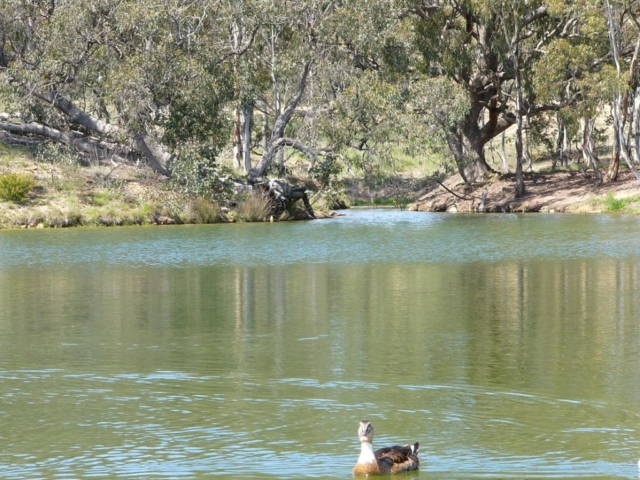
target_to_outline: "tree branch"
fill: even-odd
[[[272,162],[276,151],[287,143],[284,138],[284,131],[299,102],[303,95],[311,65],[311,59],[304,63],[301,77],[296,92],[282,114],[276,120],[274,124],[269,142],[269,146],[258,163],[249,173],[249,181],[254,181],[258,178],[262,177]]]
[[[19,135],[35,135],[51,139],[56,141],[65,143],[89,154],[97,154],[101,151],[108,150],[110,157],[121,162],[126,162],[127,159],[112,152],[115,146],[106,144],[92,138],[73,136],[54,128],[39,124],[34,123],[24,124],[17,124],[9,122],[0,122],[0,129]],[[108,156],[105,153],[103,157]]]
[[[95,132],[107,136],[113,136],[118,135],[130,138],[130,135],[117,126],[103,121],[91,115],[78,107],[69,100],[60,95],[54,91],[41,91],[33,87],[29,87],[31,94],[37,98],[50,104],[65,114],[68,118],[70,122],[75,123]],[[149,162],[153,169],[165,176],[170,176],[171,172],[169,166],[171,154],[150,135],[146,134],[138,134],[133,137],[133,148],[145,157]]]

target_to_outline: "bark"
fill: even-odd
[[[242,113],[238,105],[240,93],[239,95],[240,76],[238,63],[239,59],[236,57],[233,61],[233,71],[235,79],[234,97],[236,101],[236,107],[233,111],[233,130],[232,134],[233,156],[232,160],[234,169],[239,170],[242,168],[243,164],[242,140],[241,136],[242,124],[243,119],[241,117]],[[242,41],[242,29],[235,20],[231,25],[231,36],[234,49],[237,49]]]
[[[240,110],[236,107],[233,112],[233,131],[232,135],[233,153],[233,169],[239,170],[242,166],[242,157],[243,159],[242,150],[241,129],[241,125]]]
[[[170,153],[152,137],[148,135],[139,134],[134,137],[136,147],[138,151],[146,157],[152,168],[163,175],[169,177],[171,176],[171,172],[168,167],[171,157]]]
[[[515,27],[512,56],[514,65],[515,77],[516,103],[516,136],[515,140],[516,156],[515,198],[522,198],[525,194],[525,187],[523,175],[523,140],[522,136],[523,126],[523,98],[521,80],[520,64],[519,60],[520,50],[520,19],[516,18],[514,23]]]
[[[274,179],[256,185],[258,189],[262,191],[270,199],[271,207],[270,213],[272,220],[279,219],[284,212],[290,207],[294,205],[298,200],[302,200],[305,208],[305,214],[306,218],[316,218],[307,194],[305,187],[293,186],[284,180],[280,179]]]
[[[447,141],[460,175],[462,179],[465,183],[470,183],[466,173],[466,168],[465,149],[463,143],[463,138],[461,134],[456,132],[450,132],[447,137]]]
[[[462,20],[466,22],[467,43],[477,45],[477,51],[481,52],[471,66],[452,75],[452,79],[464,87],[469,97],[471,108],[461,127],[461,140],[454,135],[447,139],[459,170],[462,163],[467,165],[466,174],[470,181],[476,180],[484,173],[493,171],[484,159],[483,148],[488,142],[516,124],[516,114],[533,116],[546,111],[557,111],[578,101],[580,97],[580,92],[575,92],[565,99],[544,104],[533,104],[533,98],[522,98],[519,107],[514,110],[509,104],[509,96],[505,89],[515,80],[513,71],[518,72],[527,67],[550,39],[567,34],[563,28],[575,23],[575,19],[567,18],[549,28],[544,34],[538,44],[527,50],[521,50],[521,42],[530,37],[539,30],[531,26],[548,15],[548,8],[543,6],[522,15],[513,12],[517,31],[506,32],[506,22],[510,21],[499,11],[492,11],[492,18],[485,23],[476,18],[471,10],[459,2],[453,2],[460,7],[459,14]],[[519,42],[518,63],[517,68],[505,68],[505,60],[499,46],[503,43],[497,39],[498,30],[501,26],[504,31],[506,43],[510,46],[509,59],[513,62],[513,47]],[[478,120],[485,116],[487,120],[481,128]],[[519,1],[513,4],[513,9],[524,2]],[[443,8],[437,4],[436,10]],[[504,8],[509,8],[505,2]]]
[[[507,159],[506,150],[506,132],[502,132],[501,137],[501,144],[500,155],[505,173],[509,173],[510,171]]]
[[[263,153],[264,151],[265,153],[268,148],[269,134],[269,127],[268,116],[266,111],[263,112],[262,136],[262,141]]]
[[[33,96],[45,102],[50,104],[66,115],[69,121],[85,127],[97,133],[109,136],[117,135],[123,132],[116,126],[103,121],[94,117],[81,109],[67,99],[58,94],[54,91],[41,91],[31,87],[30,91]]]
[[[634,120],[632,128],[632,135],[633,143],[634,147],[632,151],[633,153],[633,157],[635,164],[640,163],[640,88],[636,88],[634,98]]]
[[[564,149],[565,143],[565,133],[564,122],[558,117],[558,133],[556,139],[555,154],[553,160],[553,170],[559,162],[562,167],[564,164],[564,157],[565,153]]]

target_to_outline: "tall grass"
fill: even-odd
[[[629,206],[640,202],[640,197],[635,196],[626,198],[615,198],[613,192],[608,192],[604,199],[598,201],[599,204],[603,205],[605,213],[623,213],[627,211]]]
[[[259,193],[254,193],[239,203],[236,210],[239,221],[252,222],[264,221],[271,214],[271,203],[269,198]]]
[[[217,223],[222,221],[223,216],[221,208],[217,202],[212,202],[206,198],[202,197],[198,197],[192,202],[191,209],[196,223],[205,224]]]

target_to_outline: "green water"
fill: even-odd
[[[359,419],[369,418],[377,429],[374,446],[421,441],[421,472],[404,478],[444,479],[487,478],[637,478],[640,447],[640,218],[623,216],[519,215],[471,216],[382,211],[355,211],[336,219],[304,223],[0,232],[0,477],[5,478],[303,478],[349,478],[360,448],[356,436]]]

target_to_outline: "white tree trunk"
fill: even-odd
[[[594,152],[594,145],[593,134],[594,122],[592,118],[585,118],[580,120],[583,126],[583,134],[582,153],[585,164],[585,168],[588,169],[590,165],[601,182],[602,180],[602,173],[600,172]]]
[[[501,135],[501,144],[500,155],[505,173],[509,173],[510,171],[506,153],[506,133],[504,130]]]
[[[634,114],[634,119],[632,131],[632,140],[634,147],[632,151],[633,153],[633,159],[636,164],[640,163],[640,86],[635,91],[633,108]]]
[[[246,174],[250,171],[251,167],[251,127],[253,115],[253,106],[246,102],[243,108],[243,119],[244,123],[243,142],[243,160],[244,158],[243,167],[244,173]]]

